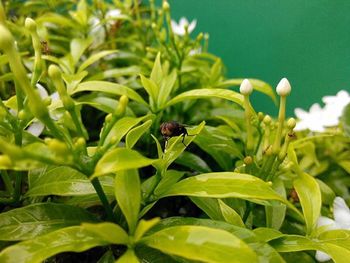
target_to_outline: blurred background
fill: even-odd
[[[326,95],[335,95],[339,90],[344,89],[350,92],[350,0],[222,0],[170,0],[173,18],[177,20],[184,15],[190,21],[197,18],[197,27],[193,34],[201,32],[208,32],[210,36],[209,43],[209,51],[222,58],[227,68],[227,77],[233,78],[237,77],[258,78],[267,82],[275,87],[282,77],[287,77],[292,85],[292,93],[287,102],[289,116],[293,115],[295,106],[307,109],[315,102],[322,103],[322,97]],[[254,93],[253,102],[256,109],[276,115],[277,111],[270,99],[263,95]]]

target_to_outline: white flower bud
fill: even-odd
[[[248,79],[244,79],[241,84],[240,87],[240,93],[244,95],[250,95],[252,93],[253,89],[253,87],[251,83]]]
[[[291,86],[287,78],[282,78],[280,82],[278,84],[276,88],[277,94],[281,96],[287,96],[289,95],[291,90]]]

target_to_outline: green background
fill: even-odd
[[[341,89],[350,90],[350,0],[169,0],[173,18],[178,19],[182,16],[192,19],[197,19],[197,28],[193,35],[200,32],[206,32],[210,33],[209,46],[208,50],[222,58],[227,68],[227,77],[243,77],[258,78],[266,81],[274,87],[282,77],[287,77],[292,85],[292,93],[288,100],[288,113],[292,116],[294,107],[300,107],[307,109],[315,102],[321,103],[323,95],[334,95]],[[254,93],[253,102],[257,109],[272,114],[276,114],[276,109],[268,99],[262,95]]]

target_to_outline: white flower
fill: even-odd
[[[304,111],[303,109],[297,108],[294,110],[296,116],[299,120],[299,121],[294,129],[295,131],[299,131],[309,129],[310,131],[319,132],[323,132],[325,129],[323,123],[324,119],[323,118],[324,113],[322,108],[321,107],[317,102],[310,107],[310,111],[308,112]]]
[[[350,210],[346,203],[344,199],[340,197],[336,197],[334,200],[333,205],[333,214],[334,220],[323,216],[320,216],[318,220],[317,225],[319,227],[324,227],[328,230],[343,229],[350,230]],[[317,251],[315,256],[318,261],[322,262],[330,260],[331,258],[329,255],[323,252],[319,251]]]
[[[41,134],[45,127],[43,123],[38,120],[35,119],[27,128],[27,132],[28,132],[37,137]],[[59,93],[55,92],[49,96],[46,90],[41,84],[37,83],[36,86],[38,90],[40,97],[43,99],[50,97],[52,101],[57,101],[59,98],[58,94]]]
[[[325,104],[323,108],[318,104],[312,105],[309,112],[307,112],[299,108],[295,109],[295,115],[299,118],[300,122],[297,123],[295,130],[298,131],[308,129],[312,131],[318,132],[322,132],[328,127],[333,127],[339,125],[339,120],[346,105],[350,103],[350,96],[348,92],[342,90],[337,93],[337,96],[326,96],[322,99]]]
[[[338,125],[339,121],[340,116],[341,117],[343,110],[350,102],[350,95],[346,90],[342,90],[338,92],[336,96],[326,96],[322,98],[322,99],[325,104],[325,109],[328,114],[333,117],[333,121],[332,123],[331,121],[329,126],[334,126]]]
[[[186,34],[186,27],[189,34],[195,29],[197,22],[198,21],[194,20],[190,23],[189,22],[185,17],[182,17],[179,21],[179,23],[173,20],[171,22],[171,27],[174,33],[174,34],[182,36]]]
[[[90,27],[89,36],[93,38],[92,48],[94,48],[104,43],[106,37],[106,33],[101,21],[98,17],[94,16],[90,17],[89,22]],[[120,9],[112,9],[114,10],[109,10],[105,15],[107,29],[111,29],[109,28],[114,24],[115,20],[116,20],[123,17],[122,13]]]
[[[202,48],[200,47],[196,49],[191,49],[189,52],[189,56],[193,56],[199,54],[203,53],[202,52]]]

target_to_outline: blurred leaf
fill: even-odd
[[[112,239],[115,243],[124,244],[128,243],[128,237],[126,233],[121,231],[116,232],[117,228],[115,227],[109,227],[105,228],[106,225],[113,225],[110,223],[101,223],[101,227],[97,224],[92,225],[91,228],[87,223],[87,227],[83,226],[74,226],[61,229],[35,238],[30,240],[24,241],[8,247],[1,251],[0,256],[0,262],[7,263],[39,263],[56,254],[63,252],[81,252],[97,246],[104,246],[109,244]],[[117,236],[120,232],[121,236]]]
[[[141,74],[140,76],[142,85],[146,91],[149,96],[149,104],[152,106],[150,107],[154,107],[158,97],[159,92],[159,88],[156,83],[152,80],[147,78]]]
[[[82,55],[92,42],[92,39],[80,39],[76,38],[72,40],[70,44],[70,53],[73,59],[73,62],[75,66],[77,63],[80,59]]]
[[[162,107],[166,104],[173,89],[177,79],[177,74],[175,70],[173,70],[168,76],[164,77],[164,78],[161,83],[159,93],[157,102],[158,108],[164,108]]]
[[[117,202],[127,221],[129,228],[129,233],[133,235],[138,221],[138,216],[140,207],[141,197],[141,189],[139,175],[137,169],[131,169],[129,170],[124,170],[120,171],[116,174],[115,183],[115,194]]]
[[[28,176],[29,178],[29,190],[26,194],[26,196],[43,196],[48,195],[71,196],[79,196],[92,194],[96,194],[95,190],[87,176],[83,174],[78,171],[66,166],[52,166],[30,171]],[[114,194],[114,181],[112,177],[106,177],[101,180],[101,184],[106,194],[109,195]]]
[[[91,65],[102,58],[106,56],[111,54],[119,52],[116,50],[103,50],[105,51],[101,51],[92,55],[82,63],[81,64],[78,69],[78,72],[80,72],[84,70]]]
[[[87,81],[78,85],[76,89],[73,91],[71,95],[81,92],[88,91],[102,92],[114,95],[126,95],[130,99],[145,105],[148,105],[138,93],[131,89],[125,86],[115,83],[113,83],[105,81]]]
[[[179,263],[179,261],[175,260],[174,257],[163,253],[158,250],[152,248],[147,246],[138,244],[135,249],[136,249],[136,253],[139,259],[143,261],[140,262],[159,263]]]
[[[30,239],[56,230],[67,226],[78,225],[83,222],[93,222],[97,219],[91,214],[80,208],[72,206],[52,203],[36,203],[38,204],[33,204],[23,207],[14,209],[0,214],[0,240],[13,241]]]
[[[298,195],[303,212],[307,228],[307,234],[311,234],[315,227],[316,227],[317,221],[320,215],[320,211],[322,203],[320,189],[318,184],[314,178],[306,173],[302,172],[298,174],[298,178],[293,182],[294,187]]]
[[[99,80],[111,78],[118,78],[124,76],[136,76],[140,74],[142,72],[141,71],[140,67],[136,65],[133,65],[129,67],[124,67],[109,69],[102,72],[97,73],[94,75],[88,77],[89,82],[90,81],[95,80]]]
[[[133,148],[133,147],[143,134],[149,129],[152,124],[152,120],[147,120],[146,122],[132,129],[127,133],[126,138],[126,147],[129,148]]]
[[[182,165],[191,169],[192,170],[205,173],[206,172],[211,172],[211,170],[207,163],[201,158],[193,153],[189,152],[183,152],[175,161],[175,163]]]
[[[221,262],[225,263],[230,262],[237,262],[241,263],[246,262],[257,262],[257,256],[254,251],[241,240],[232,234],[223,230],[200,226],[172,226],[159,231],[142,239],[141,242],[151,247],[161,250],[162,252],[176,255],[190,259],[208,262]]]
[[[336,196],[333,190],[324,182],[318,179],[316,179],[317,184],[318,183],[321,193],[322,199],[321,197],[322,203],[329,205],[332,205],[334,200]]]
[[[343,161],[339,161],[338,163],[346,172],[350,174],[350,160],[341,160]]]
[[[256,90],[270,97],[277,106],[277,99],[275,94],[271,86],[267,83],[263,81],[256,79],[249,79],[249,80],[252,84],[255,90]],[[233,86],[240,86],[240,85],[244,79],[229,79],[224,81],[223,81],[215,86],[215,88],[227,88]]]
[[[150,77],[150,78],[154,83],[160,87],[161,82],[163,78],[163,74],[162,67],[160,59],[160,53],[158,53],[155,60]]]
[[[140,262],[135,254],[134,250],[129,248],[117,261],[114,262],[119,263],[138,263]]]
[[[218,199],[212,198],[196,197],[192,196],[191,198],[190,196],[191,201],[205,213],[211,219],[225,222],[225,220],[220,208],[219,204]]]
[[[341,118],[341,122],[346,135],[349,137],[350,137],[350,104],[348,104],[343,110]]]
[[[145,157],[136,151],[130,149],[122,148],[116,148],[106,153],[98,162],[95,167],[95,170],[92,178],[106,174],[118,172],[124,170],[135,169],[151,165],[157,160],[151,159]]]
[[[233,91],[222,89],[192,89],[194,90],[187,91],[182,93],[168,101],[165,105],[164,108],[166,108],[175,104],[183,101],[195,99],[195,100],[203,98],[220,98],[235,102],[236,103],[240,105],[243,105],[243,95]]]

